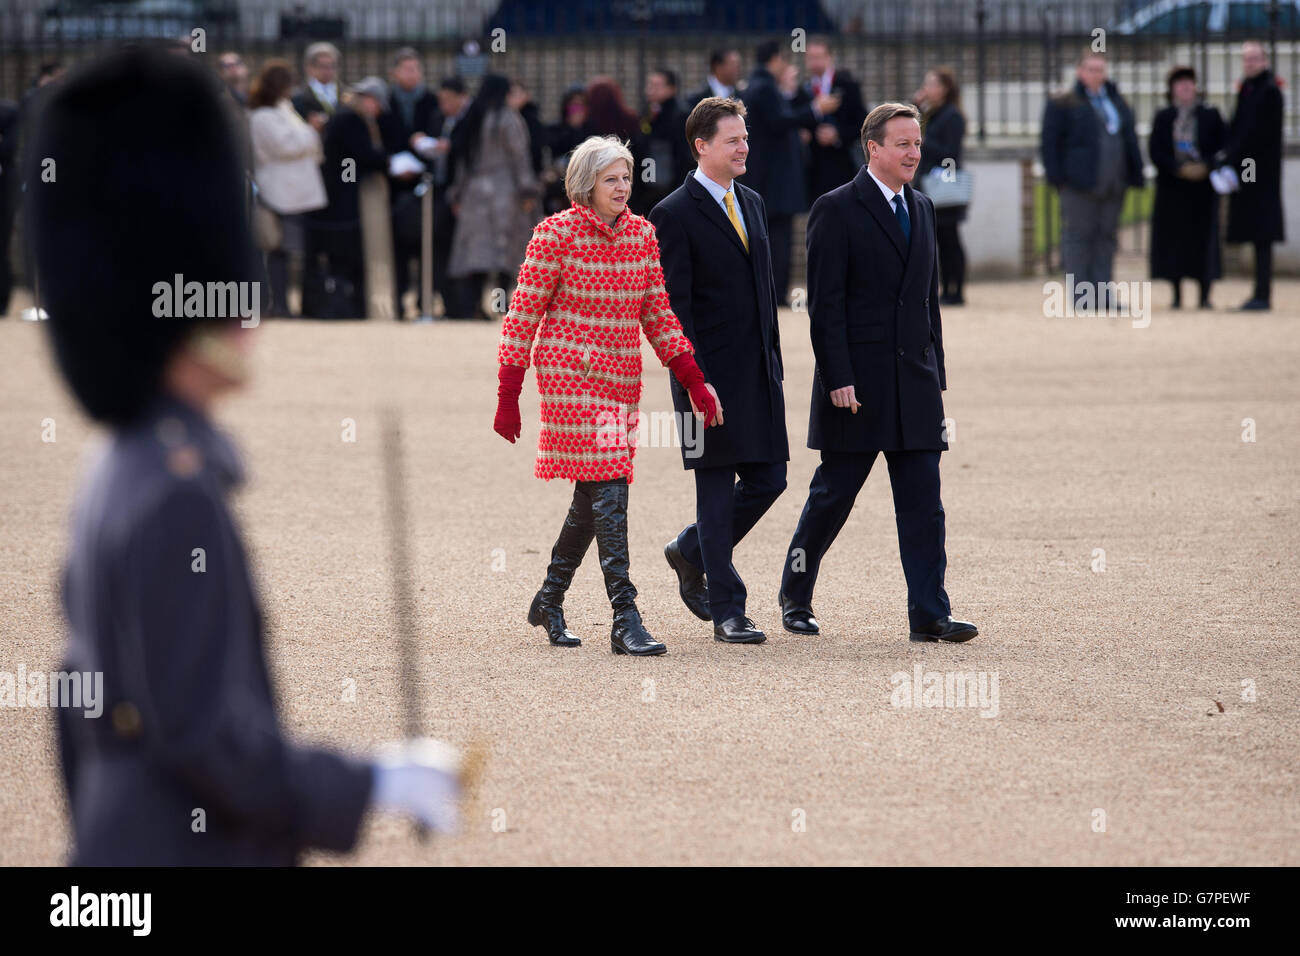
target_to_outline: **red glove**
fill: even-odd
[[[690,353],[682,353],[670,361],[668,367],[677,380],[687,391],[694,404],[704,415],[704,424],[706,428],[713,424],[719,424],[719,404],[707,387],[704,376]]]
[[[513,444],[521,435],[521,420],[518,400],[521,392],[526,369],[521,366],[503,364],[499,368],[498,405],[493,426],[494,431]]]

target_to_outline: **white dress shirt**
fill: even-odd
[[[705,188],[722,209],[724,216],[728,215],[724,196],[728,191],[732,191],[733,199],[737,215],[740,221],[747,241],[749,232],[738,196],[734,191],[734,179],[730,188],[721,185],[712,180],[699,169],[698,165],[693,175]]]
[[[719,97],[729,98],[733,96],[735,91],[733,87],[729,87],[718,81],[714,75],[710,73],[707,78],[708,85],[712,91],[712,95]]]
[[[894,202],[895,196],[903,196],[904,207],[907,208],[907,201],[904,191],[901,189],[896,193],[880,180],[870,169],[868,164],[867,169],[868,173],[880,189],[885,199],[891,210],[896,212],[896,207]],[[910,217],[910,208],[908,212]]]

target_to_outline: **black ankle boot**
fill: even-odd
[[[666,653],[666,645],[655,640],[644,627],[638,611],[635,605],[616,610],[611,631],[611,644],[613,653],[637,656],[653,656]]]
[[[612,481],[581,483],[590,495],[595,537],[608,596],[615,614],[611,633],[611,645],[614,653],[648,656],[666,653],[666,646],[652,638],[644,627],[635,604],[637,592],[630,579],[630,560],[627,536],[627,510],[629,489],[625,478]]]
[[[551,560],[544,583],[534,598],[528,613],[528,623],[533,626],[544,626],[551,645],[568,647],[581,645],[580,639],[567,629],[562,608],[563,600],[573,576],[594,537],[590,498],[576,488],[573,500],[560,534],[553,548]]]

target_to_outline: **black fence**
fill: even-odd
[[[819,3],[760,0],[456,0],[0,0],[0,97],[20,98],[44,61],[75,62],[119,43],[143,37],[164,37],[202,47],[214,59],[221,50],[238,50],[253,67],[268,56],[300,57],[308,42],[326,38],[341,48],[344,81],[372,73],[386,75],[392,50],[407,44],[419,50],[431,78],[457,71],[471,79],[491,68],[527,84],[547,121],[556,120],[564,90],[602,74],[619,81],[632,108],[639,108],[646,74],[659,66],[674,69],[685,91],[703,86],[710,49],[738,47],[749,65],[754,47],[763,39],[788,38],[797,63],[802,40],[819,33],[830,37],[840,64],[861,80],[868,105],[911,95],[930,66],[953,66],[963,87],[963,103],[974,139],[1031,140],[1037,133],[1044,97],[1071,82],[1073,64],[1084,47],[1104,46],[1112,76],[1144,126],[1164,102],[1165,74],[1176,63],[1196,67],[1209,101],[1229,112],[1235,92],[1241,40],[1259,38],[1266,44],[1288,92],[1300,84],[1300,0],[1156,0],[1110,3],[1027,0],[829,0]],[[1300,102],[1287,95],[1286,133],[1300,139]]]

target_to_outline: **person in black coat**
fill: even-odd
[[[737,96],[743,70],[743,61],[740,51],[736,49],[715,49],[710,52],[708,75],[702,87],[686,95],[683,99],[683,107],[688,114],[702,100],[709,97],[733,98]]]
[[[439,830],[453,825],[459,771],[454,753],[424,759],[413,746],[373,763],[293,743],[285,736],[267,666],[262,613],[228,497],[241,480],[243,468],[232,443],[210,421],[214,400],[246,382],[261,266],[241,199],[245,177],[217,78],[194,62],[159,49],[139,48],[85,63],[54,90],[41,111],[34,139],[32,176],[44,156],[56,160],[60,176],[31,193],[27,211],[56,365],[83,410],[111,433],[80,489],[60,591],[69,635],[61,673],[96,685],[94,704],[75,694],[55,708],[56,731],[73,835],[71,862],[78,865],[290,865],[311,847],[344,852],[354,845],[367,808],[409,812]],[[209,288],[197,316],[172,284]],[[210,283],[237,288],[216,310]]]
[[[1104,56],[1088,48],[1078,61],[1076,82],[1070,91],[1049,99],[1043,114],[1041,138],[1042,160],[1048,182],[1058,188],[1062,215],[1061,256],[1065,273],[1070,277],[1081,308],[1087,308],[1090,300],[1099,311],[1108,309],[1120,214],[1126,188],[1144,186],[1143,166],[1132,111],[1106,76],[1107,64]]]
[[[341,93],[337,79],[340,55],[337,47],[327,42],[317,42],[307,47],[304,53],[303,68],[306,78],[304,85],[291,99],[292,104],[300,116],[320,132],[340,105]]]
[[[360,204],[361,185],[371,173],[388,174],[388,157],[378,125],[388,103],[378,78],[369,78],[354,86],[326,125],[323,133],[324,167],[331,173],[324,178],[329,204],[317,213],[315,224],[321,250],[326,254],[329,264],[328,275],[336,281],[343,278],[357,293],[355,308],[346,315],[365,315],[365,263]],[[341,174],[350,160],[355,174],[346,178]]]
[[[1157,171],[1151,226],[1150,267],[1152,279],[1168,279],[1173,285],[1173,308],[1181,308],[1181,279],[1188,277],[1198,280],[1201,308],[1210,308],[1210,283],[1221,275],[1218,220],[1218,197],[1208,180],[1209,163],[1225,142],[1225,127],[1218,110],[1199,101],[1195,71],[1189,67],[1175,67],[1167,76],[1167,98],[1170,105],[1155,114],[1147,151]]]
[[[961,167],[961,155],[965,129],[965,118],[960,109],[960,91],[954,73],[948,67],[939,67],[927,73],[914,101],[923,114],[923,138],[917,180],[923,192],[931,170],[948,167],[955,170]],[[966,259],[959,235],[959,223],[965,219],[967,206],[935,207],[939,264],[942,289],[939,305],[963,305]]]
[[[1262,44],[1250,40],[1242,46],[1243,77],[1224,146],[1215,157],[1214,167],[1229,166],[1241,180],[1240,189],[1230,195],[1226,241],[1230,243],[1252,243],[1255,256],[1255,282],[1252,297],[1240,309],[1248,311],[1269,309],[1271,299],[1272,243],[1285,241],[1285,233],[1281,185],[1283,138],[1283,97]],[[1247,178],[1247,160],[1253,161],[1253,180]]]
[[[797,71],[787,58],[779,41],[762,42],[757,50],[758,63],[741,97],[747,109],[751,152],[744,184],[761,195],[766,206],[777,298],[784,305],[788,293],[793,216],[808,209],[805,168],[800,130],[811,131],[839,106],[839,101],[827,92],[810,101],[797,102]]]
[[[750,150],[745,140],[744,105],[732,99],[705,98],[687,119],[686,135],[699,167],[651,211],[671,308],[694,347],[696,360],[720,402],[724,421],[703,434],[689,427],[694,424],[689,396],[675,380],[672,389],[674,407],[683,426],[683,465],[696,476],[696,519],[667,544],[665,554],[679,579],[679,591],[688,608],[703,620],[713,620],[715,639],[733,643],[761,643],[766,637],[745,614],[747,591],[732,562],[732,551],[785,489],[788,454],[777,304],[762,197],[734,180],[745,171]]]
[[[653,207],[674,189],[694,163],[686,135],[687,112],[682,109],[677,99],[678,79],[673,71],[661,68],[651,71],[647,78],[645,92],[647,107],[640,120],[645,158],[653,159],[653,180],[646,181],[642,169],[637,170],[632,198],[632,209],[639,215],[646,216]]]
[[[893,493],[900,551],[908,592],[908,612],[912,641],[967,641],[978,634],[974,625],[952,619],[945,587],[945,516],[940,496],[940,452],[948,447],[941,391],[947,387],[935,257],[934,209],[928,198],[908,185],[919,162],[921,138],[918,111],[910,105],[887,102],[870,113],[861,133],[869,164],[851,182],[818,199],[810,214],[807,237],[810,301],[810,332],[816,360],[811,403],[808,445],[822,454],[786,558],[779,597],[785,629],[798,634],[820,633],[811,604],[820,563],[846,520],[878,454],[885,454]]]
[[[380,129],[389,157],[406,151],[423,160],[431,159],[416,152],[416,143],[426,137],[437,137],[443,125],[437,95],[426,87],[420,56],[412,47],[398,49],[393,58],[388,108],[380,117]],[[420,198],[415,191],[421,177],[420,172],[407,172],[389,177],[390,201],[392,207],[395,306],[398,319],[404,318],[403,297],[413,283],[418,297],[420,291],[422,210]],[[413,260],[416,264],[415,270],[410,269]]]
[[[814,101],[825,92],[839,100],[839,107],[814,129],[809,145],[808,178],[809,200],[814,201],[827,192],[851,180],[864,162],[859,143],[861,126],[867,114],[860,87],[849,72],[837,67],[829,42],[824,36],[808,40],[805,60],[809,75],[804,91],[808,100]]]

